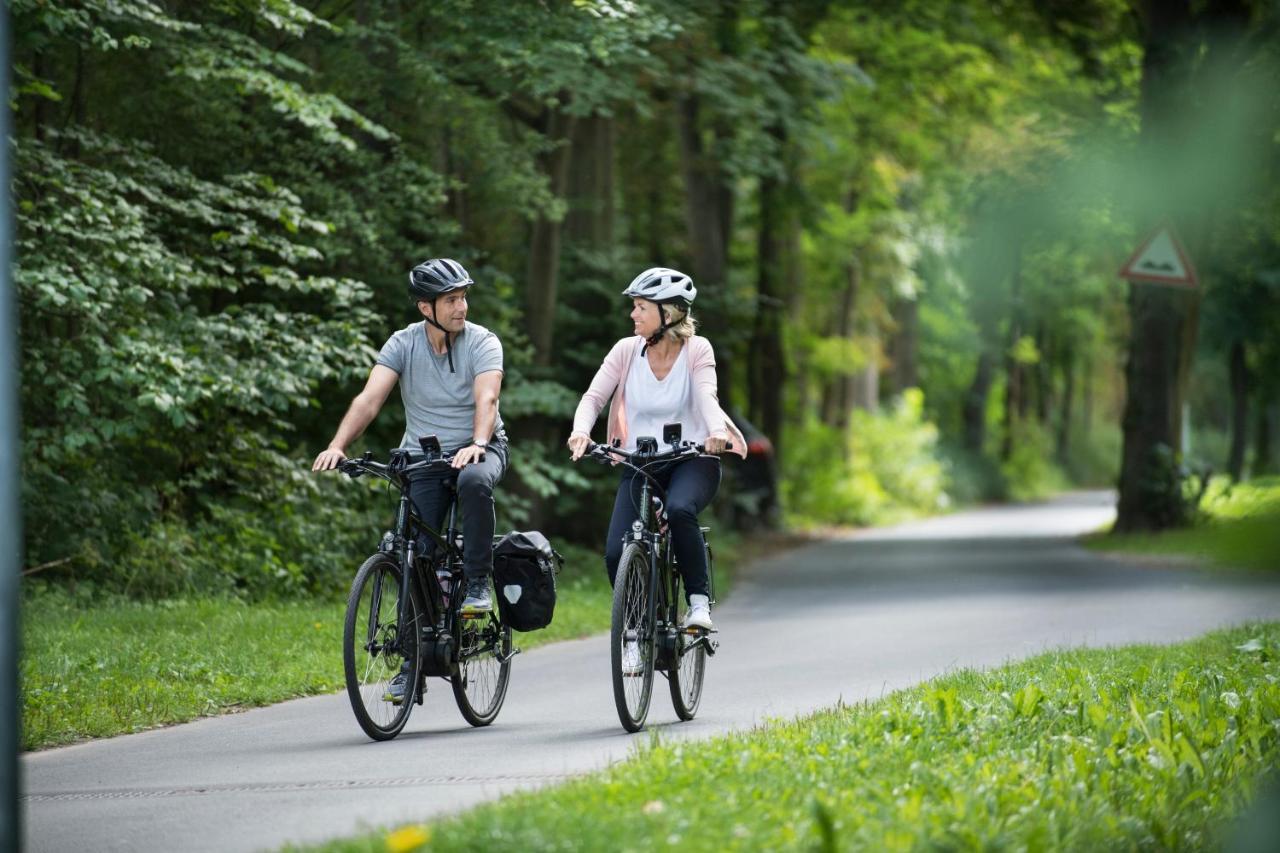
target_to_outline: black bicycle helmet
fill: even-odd
[[[425,261],[413,268],[409,275],[409,294],[413,299],[432,300],[446,293],[475,284],[473,280],[461,264],[448,258],[436,258]]]
[[[436,258],[425,261],[413,268],[409,275],[409,295],[415,301],[428,301],[434,307],[437,298],[451,292],[472,286],[474,282],[461,263],[445,258]],[[450,372],[455,372],[452,356],[452,335],[433,318],[424,316],[425,321],[445,334],[446,348]]]

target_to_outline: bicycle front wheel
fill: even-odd
[[[465,720],[473,726],[482,727],[492,723],[501,709],[509,683],[512,645],[512,633],[510,627],[502,624],[496,610],[478,618],[462,619],[460,612],[454,615],[459,627],[459,658],[457,670],[451,679],[456,702]],[[459,606],[463,597],[458,596]]]
[[[650,582],[650,569],[647,551],[635,542],[626,545],[621,556],[614,586],[611,633],[611,660],[615,703],[620,721],[627,732],[636,732],[643,728],[650,705],[654,672],[654,626],[650,616],[649,598],[653,593]]]
[[[357,721],[368,736],[376,740],[389,740],[403,729],[416,699],[421,663],[418,651],[423,611],[411,595],[409,601],[403,603],[405,636],[401,636],[401,568],[390,554],[378,553],[367,559],[357,572],[348,601],[344,626],[344,667],[347,692]],[[406,681],[398,703],[390,695],[391,681],[403,672]]]

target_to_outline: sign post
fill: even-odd
[[[20,719],[18,709],[18,655],[19,651],[18,608],[21,541],[18,489],[18,413],[15,300],[11,277],[11,245],[12,219],[10,194],[10,147],[6,144],[0,154],[0,187],[7,188],[0,202],[0,850],[19,850],[21,843],[18,802],[19,775],[18,754]],[[10,48],[9,41],[9,3],[0,9],[0,80],[5,92],[9,91]],[[10,113],[7,108],[0,112],[0,142],[9,140]]]

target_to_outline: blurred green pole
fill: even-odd
[[[0,739],[0,851],[19,850],[21,844],[18,771],[19,718],[18,709],[18,586],[21,556],[21,535],[18,496],[18,445],[16,333],[11,267],[10,135],[10,111],[7,104],[0,111],[0,186],[5,189],[0,204]],[[10,73],[9,6],[6,2],[0,10],[0,90],[8,95]]]

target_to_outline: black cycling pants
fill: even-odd
[[[461,469],[430,469],[416,474],[410,482],[410,498],[421,520],[441,534],[450,498],[449,484],[455,480],[462,523],[465,575],[467,579],[488,577],[492,571],[492,541],[496,523],[493,490],[506,471],[508,452],[506,443],[495,441],[487,447],[483,461],[472,463]],[[429,560],[434,554],[435,542],[425,534],[418,537],[418,551]]]
[[[718,490],[721,479],[720,459],[712,456],[698,456],[671,464],[646,469],[667,491],[666,509],[672,544],[687,594],[709,595],[708,574],[703,538],[696,515],[710,504]],[[605,549],[605,563],[611,586],[615,580],[624,542],[624,536],[630,533],[632,523],[636,518],[639,503],[641,476],[625,468],[616,496]]]

